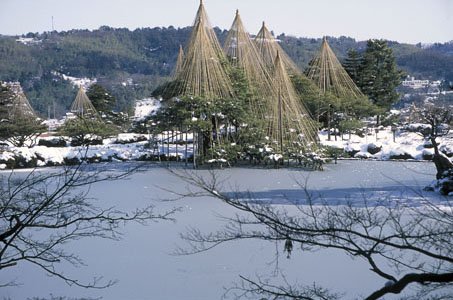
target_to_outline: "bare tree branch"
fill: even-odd
[[[257,239],[285,243],[285,250],[289,258],[294,244],[300,244],[303,251],[316,251],[327,248],[343,252],[355,258],[360,258],[369,264],[370,270],[387,282],[387,285],[371,294],[369,299],[377,299],[389,293],[399,293],[412,283],[427,286],[438,284],[443,285],[452,285],[453,243],[453,210],[447,200],[442,209],[425,199],[421,205],[415,206],[406,205],[404,201],[393,201],[385,200],[375,203],[369,203],[365,193],[362,201],[350,202],[346,200],[343,205],[331,205],[320,198],[315,198],[306,188],[305,182],[301,186],[304,197],[292,205],[298,209],[289,211],[283,206],[264,203],[249,192],[222,192],[222,183],[217,174],[212,172],[204,176],[200,173],[170,171],[192,185],[191,191],[178,197],[190,197],[209,196],[220,200],[238,210],[237,215],[226,218],[224,227],[218,231],[205,233],[195,228],[191,228],[181,236],[188,242],[188,247],[178,249],[178,254],[189,254],[207,251],[228,242],[243,239]],[[244,290],[246,294],[250,292],[272,294],[275,298],[310,299],[297,294],[297,290],[243,278],[248,284],[248,289]],[[285,295],[289,290],[291,295]]]
[[[140,171],[140,166],[134,166],[121,171],[111,171],[107,169],[90,169],[89,165],[82,163],[75,166],[60,168],[55,171],[32,171],[24,176],[12,172],[6,176],[1,175],[0,188],[0,270],[13,267],[22,261],[28,262],[38,266],[47,273],[69,284],[87,288],[104,288],[113,285],[115,281],[105,281],[101,278],[95,278],[90,282],[86,283],[62,273],[57,267],[64,261],[76,266],[83,265],[83,260],[62,245],[87,237],[93,237],[117,240],[121,238],[121,228],[125,223],[134,222],[145,225],[151,221],[166,220],[172,220],[172,216],[179,209],[175,208],[161,213],[156,213],[152,205],[126,212],[112,207],[97,207],[88,195],[91,185],[101,182],[127,179],[131,175]]]

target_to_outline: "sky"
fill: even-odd
[[[283,33],[298,37],[347,36],[360,40],[379,38],[409,43],[422,43],[445,42],[453,40],[453,0],[203,0],[212,25],[227,30],[231,25],[236,9],[239,9],[244,24],[250,33],[256,34],[263,21],[277,34]],[[42,32],[52,30],[52,16],[54,29],[59,31],[74,29],[96,29],[103,25],[132,29],[147,27],[186,27],[192,24],[200,0],[0,0],[0,35],[18,35],[30,32]]]

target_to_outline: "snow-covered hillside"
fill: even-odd
[[[84,77],[85,78],[81,78],[65,75],[65,74],[54,71],[52,74],[58,77],[60,77],[64,80],[69,81],[73,86],[78,87],[82,87],[86,90],[91,85],[96,83],[98,79],[94,78],[92,79]]]
[[[153,114],[156,113],[161,106],[161,104],[159,100],[155,98],[147,98],[140,100],[136,100],[135,105],[134,121],[139,121],[145,118],[145,117]]]

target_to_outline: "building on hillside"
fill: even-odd
[[[402,81],[402,86],[407,87],[414,89],[419,89],[428,87],[430,83],[429,80],[417,80],[413,77],[408,76],[406,79],[407,80]]]

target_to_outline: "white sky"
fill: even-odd
[[[263,20],[276,34],[283,33],[300,37],[348,36],[361,40],[372,38],[381,38],[411,43],[424,42],[444,42],[453,40],[453,0],[203,0],[212,24],[226,30],[230,27],[236,9],[239,9],[246,28],[252,33],[256,33]],[[126,27],[132,29],[144,27],[170,26],[183,27],[191,25],[200,0],[0,0],[0,34],[11,35],[52,30],[52,15],[56,30],[83,29],[95,29],[103,25],[114,27]]]

